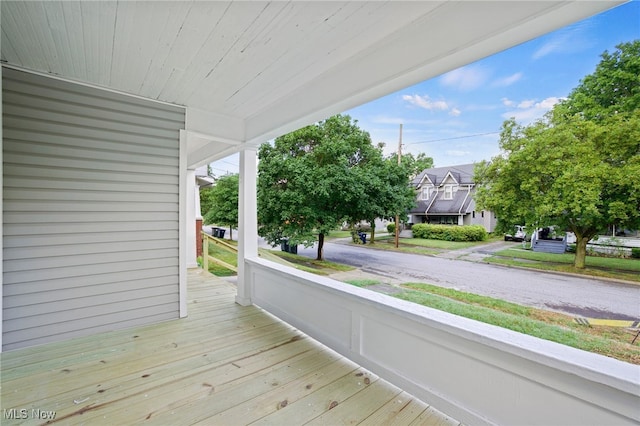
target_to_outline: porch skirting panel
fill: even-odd
[[[246,260],[254,303],[382,377],[465,424],[525,424],[538,425],[559,424],[592,425],[633,424],[640,421],[640,384],[637,366],[429,308],[257,258]]]
[[[184,128],[185,112],[182,108],[14,69],[3,68],[3,217],[3,351],[175,318],[179,316],[179,131]]]

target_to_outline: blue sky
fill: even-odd
[[[374,143],[382,142],[386,144],[385,154],[397,150],[399,125],[403,123],[403,151],[415,154],[422,152],[433,158],[436,167],[464,164],[488,160],[499,153],[499,132],[503,121],[512,117],[525,126],[539,118],[561,99],[567,96],[583,77],[593,72],[604,50],[612,52],[619,43],[640,39],[640,1],[633,1],[432,79],[410,87],[345,112],[358,121],[359,127],[369,132]],[[236,173],[238,161],[236,155],[212,164],[214,174]]]

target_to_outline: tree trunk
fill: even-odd
[[[586,250],[587,244],[591,237],[580,237],[576,236],[576,252],[574,260],[574,267],[578,269],[585,269]]]
[[[232,237],[232,229],[233,229],[231,225],[229,231],[229,238],[230,240],[234,239]]]
[[[316,260],[322,261],[323,259],[323,252],[324,238],[324,234],[322,233],[320,233],[318,237],[318,243],[317,256]]]
[[[371,233],[370,244],[374,244],[375,240],[375,220],[371,222],[370,221],[371,227]]]

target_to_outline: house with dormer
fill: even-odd
[[[475,191],[474,172],[474,163],[454,166],[425,169],[411,182],[416,190],[416,207],[409,211],[410,223],[425,223],[455,225],[483,225],[488,232],[493,232],[496,225],[496,218],[493,212],[482,210],[477,210],[474,198]]]

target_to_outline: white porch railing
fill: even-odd
[[[601,425],[640,423],[640,367],[620,361],[446,313],[256,258],[246,260],[247,275],[254,303],[328,346],[456,419],[468,424],[551,424]]]

